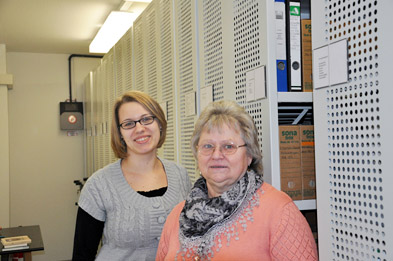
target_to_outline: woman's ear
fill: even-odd
[[[251,156],[246,156],[248,157],[247,161],[248,159],[248,167],[251,165],[252,161],[253,160]]]

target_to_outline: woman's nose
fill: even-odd
[[[214,158],[221,158],[225,155],[222,153],[222,150],[220,146],[216,146],[213,151],[212,156]]]
[[[141,130],[144,130],[145,126],[140,123],[141,122],[136,122],[136,124],[134,128],[135,128],[135,132],[136,130],[137,132]]]

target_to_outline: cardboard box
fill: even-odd
[[[301,172],[302,174],[301,163],[301,155],[299,126],[294,125],[286,126],[288,125],[279,126],[280,158],[280,167],[281,171],[280,175],[281,181],[281,190],[285,192],[294,200],[302,200],[302,179]]]
[[[312,73],[312,53],[311,30],[311,20],[309,19],[304,19],[302,20],[301,21],[301,25],[302,57],[302,80],[303,92],[312,92],[313,90]]]
[[[316,199],[316,190],[315,167],[315,157],[314,134],[314,125],[300,125],[300,130],[301,152],[301,158],[302,180],[302,199]]]

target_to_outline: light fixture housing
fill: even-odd
[[[129,2],[144,3],[149,3],[153,1],[151,0],[124,0],[125,2]]]
[[[137,18],[138,14],[133,13],[129,12],[117,11],[112,11],[109,15],[93,40],[89,46],[89,53],[107,53],[116,43],[129,29],[132,25],[135,19]]]

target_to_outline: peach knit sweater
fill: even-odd
[[[214,251],[214,255],[210,260],[218,260],[229,261],[233,260],[240,261],[244,260],[251,261],[288,260],[305,261],[318,259],[316,245],[309,226],[304,217],[290,198],[284,193],[276,189],[267,183],[263,183],[262,187],[257,191],[257,195],[260,197],[258,206],[253,209],[253,217],[254,221],[247,221],[247,226],[245,231],[241,228],[239,223],[237,223],[239,235],[237,239],[233,237],[228,244],[225,236],[221,236],[222,246],[219,252]],[[184,200],[174,208],[168,217],[161,236],[156,258],[157,261],[166,260],[197,260],[194,256],[186,257],[182,257],[178,252],[180,248],[179,236],[179,217],[184,205]],[[217,244],[217,237],[215,241]]]

